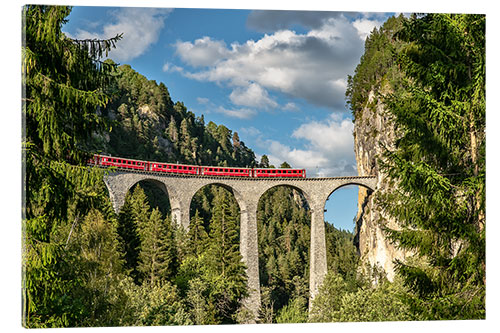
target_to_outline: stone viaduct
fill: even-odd
[[[249,295],[243,304],[257,317],[261,302],[260,297],[257,228],[257,205],[262,195],[271,188],[282,185],[291,187],[301,192],[306,199],[311,211],[310,277],[309,287],[310,293],[310,304],[322,283],[327,271],[326,248],[324,218],[324,209],[326,201],[332,192],[343,186],[352,184],[364,186],[371,190],[375,189],[377,179],[373,176],[322,178],[279,178],[275,179],[265,178],[247,178],[175,175],[150,172],[123,171],[111,171],[104,178],[115,211],[118,212],[124,204],[127,192],[137,183],[141,181],[149,181],[154,183],[167,193],[170,201],[172,217],[175,222],[181,225],[187,230],[190,222],[189,212],[192,198],[198,190],[207,185],[219,185],[229,190],[234,194],[240,209],[240,251],[247,269]]]

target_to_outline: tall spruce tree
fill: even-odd
[[[485,63],[485,15],[461,15],[429,14],[421,16],[414,15],[397,35],[405,44],[399,58],[405,77],[385,101],[399,135],[394,149],[388,149],[382,163],[383,167],[397,186],[393,192],[383,197],[381,202],[386,211],[399,221],[401,230],[386,229],[387,236],[400,247],[414,252],[420,260],[412,263],[397,261],[397,271],[404,277],[406,285],[418,295],[410,299],[413,311],[421,314],[424,319],[476,319],[485,317]]]
[[[210,243],[208,253],[213,287],[212,294],[217,312],[223,323],[235,322],[232,316],[239,307],[242,299],[247,293],[245,269],[239,249],[239,239],[237,219],[237,212],[228,204],[227,191],[221,190],[216,198],[210,223]]]
[[[138,223],[138,232],[141,243],[141,247],[138,258],[139,259],[138,270],[142,274],[143,284],[147,283],[153,286],[171,278],[174,273],[173,268],[174,266],[175,256],[172,227],[169,221],[163,220],[159,210],[155,207],[150,214],[149,218]]]
[[[74,40],[67,37],[60,30],[70,12],[71,7],[28,5],[23,8],[22,81],[24,86],[23,107],[24,134],[23,147],[24,206],[23,217],[23,324],[28,327],[59,327],[77,325],[86,314],[85,305],[75,292],[82,286],[82,280],[72,268],[73,254],[65,249],[65,243],[59,232],[67,225],[77,224],[92,206],[98,206],[102,198],[96,190],[95,184],[101,177],[99,172],[87,172],[71,164],[85,165],[88,155],[84,152],[93,132],[104,128],[102,120],[97,111],[99,107],[104,107],[109,99],[103,91],[113,67],[103,63],[98,60],[112,48],[120,36],[107,40]]]
[[[194,216],[191,220],[190,228],[187,234],[189,245],[189,252],[195,256],[199,256],[205,251],[207,247],[208,235],[205,228],[203,219],[200,215],[197,209]]]

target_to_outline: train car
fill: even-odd
[[[247,168],[229,167],[218,167],[206,166],[202,166],[201,169],[201,174],[203,175],[216,176],[223,176],[246,177],[251,177],[252,173],[252,169]]]
[[[186,174],[196,175],[200,174],[200,168],[199,166],[189,165],[183,165],[167,163],[151,162],[150,163],[150,171],[169,173]]]
[[[100,161],[99,165],[104,166],[113,166],[121,168],[137,170],[148,171],[148,166],[149,162],[142,161],[138,160],[127,159],[114,157],[110,156],[100,156]]]
[[[88,162],[88,164],[103,166],[110,166],[127,169],[146,171],[150,171],[167,173],[195,175],[218,176],[242,177],[261,178],[306,178],[306,173],[304,169],[270,168],[250,168],[228,167],[202,166],[174,164],[170,163],[150,162],[95,154]]]
[[[281,169],[270,168],[260,169],[262,168],[253,169],[253,177],[260,178],[272,177],[293,178],[305,178],[306,174],[305,169],[297,169],[279,168]]]

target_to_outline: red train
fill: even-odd
[[[278,169],[272,168],[251,168],[229,167],[200,166],[153,162],[122,158],[95,154],[92,159],[89,160],[89,164],[100,166],[112,166],[125,169],[181,174],[195,175],[218,176],[246,177],[255,178],[281,177],[282,178],[306,178],[306,173],[304,169],[292,169],[282,168]]]

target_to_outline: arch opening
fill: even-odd
[[[140,283],[145,277],[140,271],[140,254],[142,245],[140,236],[141,230],[148,228],[152,224],[164,226],[162,230],[167,233],[171,228],[170,219],[171,212],[168,192],[164,184],[154,179],[144,179],[135,183],[130,187],[125,195],[124,203],[118,214],[118,233],[121,239],[124,252],[125,269],[130,270],[130,274],[135,283]],[[174,271],[173,262],[169,270]]]
[[[326,245],[327,264],[328,272],[340,274],[344,280],[354,282],[357,274],[359,261],[359,253],[357,241],[357,232],[359,228],[360,214],[362,208],[372,191],[370,188],[365,185],[356,183],[348,183],[336,188],[331,192],[326,200],[324,208],[325,237]]]
[[[280,310],[287,305],[300,306],[306,314],[308,306],[309,298],[309,287],[311,216],[310,202],[306,199],[306,194],[300,189],[291,185],[277,185],[267,190],[259,199],[257,210],[258,247],[259,259],[259,274],[261,294],[261,322],[266,323],[276,322]]]
[[[144,192],[147,198],[148,203],[151,210],[157,208],[162,214],[164,218],[171,215],[171,207],[169,194],[165,184],[157,180],[153,179],[146,179],[140,181],[136,183],[129,189],[128,194],[134,192],[137,187],[140,187]]]
[[[189,209],[190,213],[190,221],[189,230],[185,236],[185,251],[183,260],[186,264],[181,265],[180,274],[180,281],[187,281],[180,285],[181,289],[188,294],[199,292],[204,295],[209,295],[205,300],[207,304],[214,306],[214,310],[222,319],[222,323],[234,323],[234,318],[229,314],[236,313],[243,303],[243,296],[247,291],[247,283],[245,269],[240,251],[240,208],[231,188],[221,184],[210,184],[202,187],[195,193],[191,200]],[[204,286],[198,286],[191,281],[202,281]],[[199,322],[195,324],[202,324],[205,322]],[[218,292],[212,293],[217,288]]]
[[[210,229],[210,222],[213,218],[216,207],[224,204],[230,206],[231,217],[235,218],[237,223],[238,233],[239,235],[240,209],[240,205],[232,188],[224,184],[216,183],[204,185],[194,194],[189,203],[190,226],[193,220],[198,211],[198,216],[203,220],[203,224],[208,232]]]

